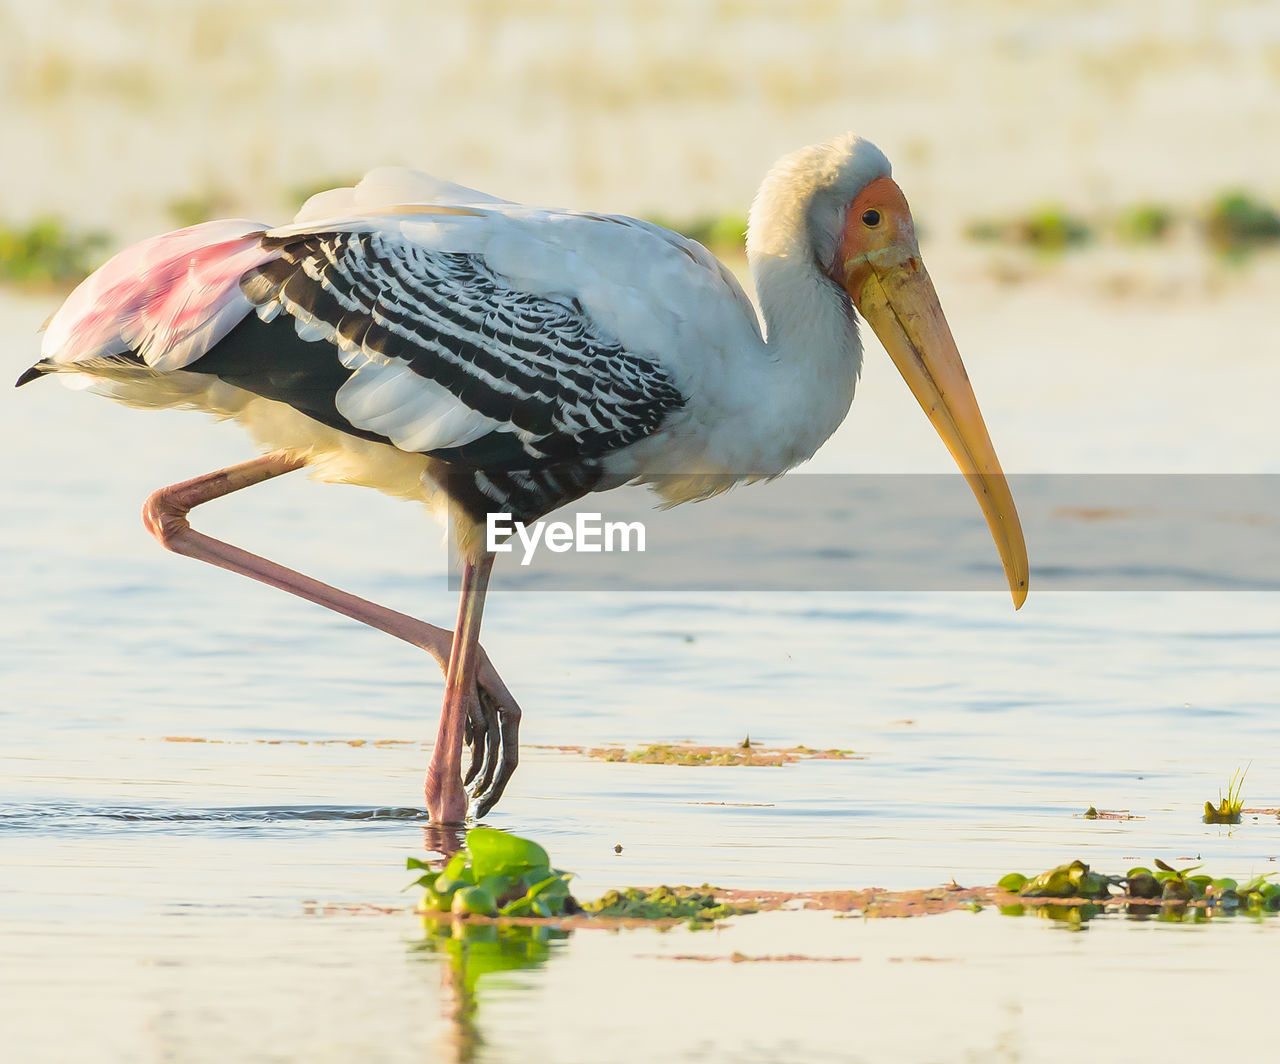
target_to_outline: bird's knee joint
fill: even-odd
[[[175,504],[167,489],[160,489],[149,496],[144,504],[142,512],[143,522],[147,529],[165,549],[176,551],[181,538],[190,528],[186,509]]]

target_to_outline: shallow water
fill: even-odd
[[[1247,1051],[1262,1046],[1263,987],[1279,921],[1192,929],[1101,919],[1074,936],[1039,920],[967,914],[912,921],[840,920],[826,914],[743,917],[721,932],[574,932],[527,970],[482,978],[474,1016],[460,1017],[453,971],[409,915],[324,914],[323,904],[404,905],[402,860],[428,845],[416,808],[441,683],[423,654],[277,593],[160,551],[137,524],[138,504],[152,488],[250,456],[238,431],[189,414],[142,414],[44,382],[0,396],[7,575],[1,590],[0,928],[0,1019],[25,1060],[421,1059],[478,1052],[481,1059],[920,1060],[1076,1060],[1089,1032],[1116,1058],[1135,1052]],[[1272,592],[1037,592],[1015,615],[1004,592],[504,592],[500,570],[486,618],[486,645],[527,712],[522,766],[490,824],[538,838],[588,898],[616,885],[682,882],[785,889],[984,883],[1080,857],[1110,872],[1157,857],[1243,878],[1276,867],[1280,835],[1276,817],[1251,817],[1234,830],[1200,823],[1201,806],[1247,763],[1246,804],[1280,805],[1280,602]],[[1000,292],[941,255],[930,259],[949,311],[998,449],[1015,472],[1276,473],[1273,400],[1280,377],[1275,347],[1213,348],[1222,321],[1250,336],[1272,337],[1250,274],[1230,293],[1171,302],[1091,300],[1089,315],[1044,322],[1045,308],[1071,304],[1064,280]],[[200,511],[199,527],[399,608],[442,622],[453,614],[442,535],[415,506],[292,477]],[[949,459],[875,350],[850,421],[813,464],[820,472],[942,472]],[[730,745],[748,735],[759,743],[854,749],[861,759],[746,769],[604,764],[553,747],[683,739]],[[48,301],[5,300],[3,364],[27,366]],[[1188,1005],[1229,985],[1232,1017],[1206,1022]],[[732,953],[856,957],[837,962],[731,963]],[[760,509],[782,543],[801,515]],[[1084,821],[1086,806],[1130,810],[1139,820]],[[1248,580],[1247,557],[1215,560]]]

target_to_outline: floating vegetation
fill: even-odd
[[[259,745],[282,746],[326,746],[343,745],[355,748],[368,746],[381,749],[422,745],[420,740],[394,739],[366,739],[362,738],[340,739],[227,739],[180,735],[168,735],[159,737],[158,741],[170,743],[192,743],[216,745]],[[144,742],[149,741],[145,736],[138,740]]]
[[[930,890],[888,891],[879,888],[833,891],[718,890],[709,885],[618,889],[580,906],[568,892],[569,874],[551,867],[546,851],[535,842],[489,828],[476,828],[441,872],[411,858],[407,867],[424,873],[414,883],[424,889],[418,908],[432,936],[423,948],[441,950],[450,936],[486,943],[499,968],[513,966],[498,955],[545,957],[546,935],[503,936],[509,926],[540,927],[549,918],[558,930],[649,923],[665,926],[685,921],[692,930],[705,929],[733,916],[793,909],[826,910],[839,917],[894,918],[967,910],[979,914],[990,904],[1006,915],[1036,914],[1074,927],[1117,908],[1131,917],[1195,923],[1238,914],[1259,918],[1280,912],[1280,885],[1259,874],[1245,882],[1203,874],[1199,865],[1178,869],[1157,858],[1152,867],[1134,866],[1123,874],[1107,874],[1077,859],[1031,877],[1010,872],[994,886],[963,887],[955,882]],[[490,929],[473,936],[460,932],[477,924]],[[477,971],[497,970],[482,963]]]
[[[54,217],[42,217],[22,228],[0,224],[0,281],[25,286],[48,286],[78,283],[97,266],[109,241],[107,235],[98,231],[78,232],[70,230],[63,221]]]
[[[551,867],[548,853],[535,842],[488,827],[475,827],[467,832],[466,843],[439,872],[423,860],[408,857],[407,868],[423,873],[410,885],[423,887],[417,910],[434,924],[446,917],[572,917],[577,914],[641,921],[688,921],[691,928],[711,927],[720,919],[759,910],[754,903],[727,904],[717,900],[713,887],[660,886],[650,890],[612,890],[600,898],[580,906],[567,889],[572,874]],[[499,942],[498,936],[484,941]]]
[[[1037,910],[1047,917],[1077,924],[1103,912],[1109,904],[1125,904],[1130,915],[1157,915],[1162,919],[1199,921],[1213,915],[1232,915],[1241,912],[1257,916],[1280,911],[1280,884],[1268,882],[1267,875],[1258,875],[1242,885],[1234,878],[1195,874],[1200,866],[1179,870],[1156,858],[1155,869],[1140,866],[1129,869],[1125,876],[1108,875],[1091,870],[1087,864],[1077,860],[1029,878],[1019,873],[1009,873],[998,882],[1001,890],[1024,899],[1052,899],[1059,904],[1038,905]],[[1002,904],[1000,910],[1007,915],[1022,915],[1027,907],[1022,904]]]
[[[1145,817],[1131,813],[1127,810],[1099,810],[1091,804],[1082,815],[1082,818],[1092,820],[1101,820],[1124,821],[1145,819]]]
[[[610,891],[597,900],[580,906],[567,889],[571,874],[551,867],[548,854],[538,843],[498,830],[478,826],[467,833],[465,843],[440,872],[416,857],[407,859],[407,868],[424,873],[410,886],[420,886],[424,893],[416,909],[430,920],[458,917],[570,917],[580,914],[630,920],[663,921],[688,921],[691,928],[703,928],[729,916],[755,912],[759,906],[747,900],[734,904],[720,902],[713,887],[662,886],[645,891],[637,888]]]
[[[704,883],[701,888],[661,886],[648,891],[632,888],[610,891],[596,901],[586,903],[582,909],[596,915],[627,919],[660,920],[688,920],[691,930],[713,926],[716,921],[732,916],[757,912],[757,907],[749,903],[731,904],[718,901],[713,888]]]
[[[425,914],[451,913],[455,915],[549,917],[576,913],[581,910],[567,888],[570,874],[551,867],[548,853],[537,843],[494,829],[478,827],[468,832],[465,844],[438,873],[423,861],[413,858],[407,859],[407,868],[424,872],[413,884],[425,890],[418,909]]]
[[[1111,887],[1120,882],[1120,877],[1110,877],[1091,871],[1088,865],[1077,860],[1067,864],[1056,867],[1029,879],[1018,873],[1011,873],[1000,879],[997,885],[1007,891],[1026,897],[1105,899],[1111,896]]]
[[[1042,252],[1054,253],[1089,242],[1094,236],[1092,227],[1085,221],[1057,205],[1045,205],[1024,216],[1005,219],[982,219],[969,224],[965,231],[968,237],[978,241],[1011,243],[1029,247]]]
[[[660,743],[634,749],[611,747],[585,749],[580,747],[565,747],[560,749],[583,753],[592,758],[613,762],[694,766],[777,766],[801,760],[847,760],[860,759],[853,751],[841,749],[815,750],[802,745],[788,748],[770,748],[748,740],[733,746],[711,746],[686,743]]]
[[[1205,801],[1203,821],[1208,824],[1237,824],[1241,822],[1243,809],[1242,786],[1248,767],[1242,770],[1237,770],[1230,779],[1226,796],[1219,790],[1219,801],[1216,807],[1209,801]]]
[[[1211,907],[1229,911],[1243,908],[1248,911],[1280,912],[1280,884],[1268,882],[1265,875],[1256,876],[1242,885],[1230,877],[1212,877],[1203,874],[1191,875],[1200,865],[1178,871],[1157,858],[1154,872],[1144,867],[1130,869],[1126,879],[1131,896],[1175,903],[1199,902]]]

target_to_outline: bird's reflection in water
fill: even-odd
[[[464,826],[432,823],[423,828],[424,848],[427,852],[427,859],[434,861],[437,854],[445,862],[464,845],[467,830]]]
[[[411,947],[416,952],[435,955],[442,961],[442,1010],[446,1025],[446,1059],[462,1064],[476,1060],[484,1041],[478,1016],[479,1002],[478,989],[481,979],[499,972],[538,969],[548,961],[554,943],[568,938],[571,931],[545,925],[511,925],[444,916],[423,918],[424,938]]]

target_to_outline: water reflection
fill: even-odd
[[[1162,923],[1201,925],[1240,915],[1254,918],[1259,923],[1274,911],[1263,908],[1242,909],[1238,907],[1207,904],[1177,900],[1154,900],[1138,899],[1126,901],[1122,906],[1116,903],[1039,904],[1035,905],[1014,904],[998,907],[1003,915],[1019,917],[1029,914],[1051,921],[1070,930],[1085,930],[1084,925],[1098,917],[1123,913],[1127,920],[1133,922],[1156,921]]]
[[[411,807],[385,807],[381,808],[301,805],[248,806],[195,808],[189,807],[139,806],[117,807],[86,803],[9,803],[0,808],[0,831],[26,830],[44,832],[59,829],[98,828],[115,822],[163,828],[177,824],[217,827],[226,825],[260,827],[316,822],[357,822],[394,827],[406,822],[422,821],[430,826],[425,829],[429,847],[446,854],[457,848],[462,830],[430,825],[427,811]]]
[[[467,830],[465,826],[428,823],[423,830],[424,847],[429,853],[439,855],[443,860],[448,858],[461,849],[465,841]]]
[[[547,963],[554,944],[569,938],[571,931],[545,925],[512,925],[443,916],[423,918],[424,938],[410,947],[414,952],[434,955],[442,960],[442,1011],[446,1032],[443,1039],[446,1059],[462,1064],[473,1061],[485,1043],[479,1019],[479,980],[504,972],[539,969]]]

